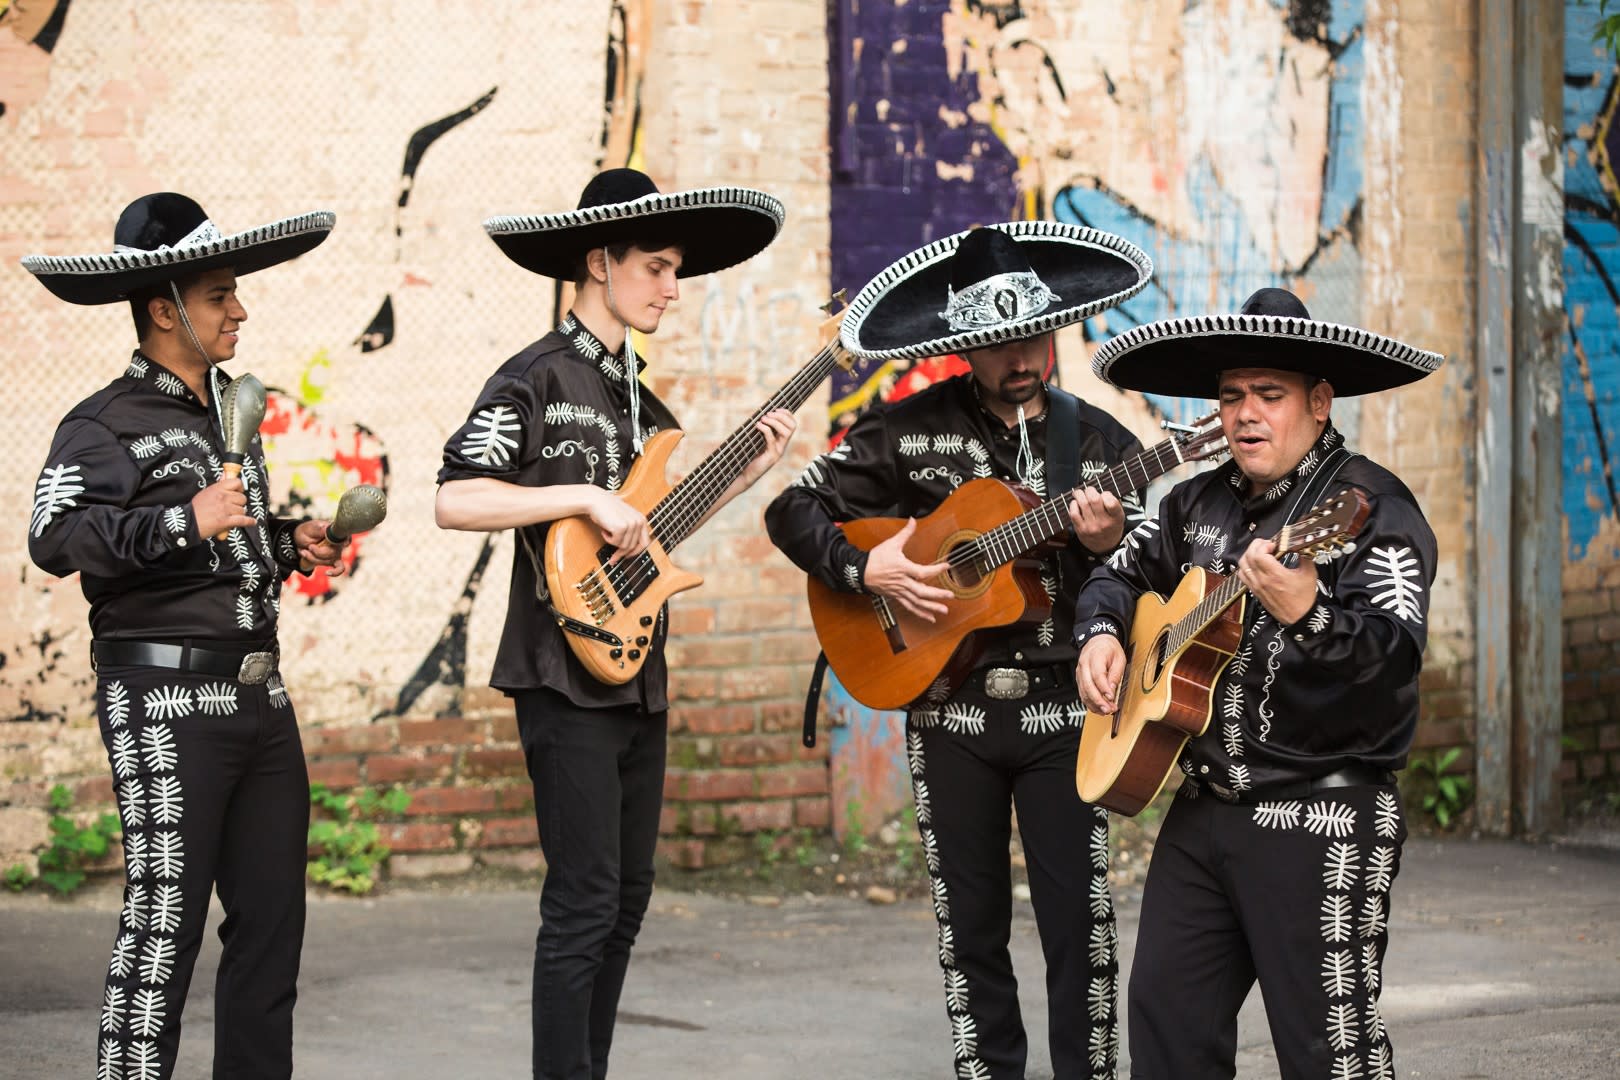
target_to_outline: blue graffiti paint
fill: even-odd
[[[1569,529],[1568,559],[1577,560],[1586,557],[1604,519],[1618,513],[1611,479],[1604,476],[1604,467],[1620,450],[1615,433],[1620,430],[1620,226],[1620,205],[1593,159],[1593,140],[1606,111],[1616,108],[1616,68],[1612,59],[1591,37],[1598,17],[1596,7],[1573,0],[1566,7],[1564,122],[1565,158],[1565,299],[1570,341],[1563,365],[1563,508]],[[1608,150],[1620,153],[1620,140],[1610,133]]]
[[[1188,195],[1209,231],[1199,240],[1173,235],[1116,194],[1100,187],[1076,186],[1063,189],[1053,196],[1052,214],[1057,220],[1089,225],[1122,235],[1147,251],[1156,264],[1153,284],[1130,302],[1087,324],[1087,337],[1100,340],[1141,323],[1183,314],[1235,311],[1253,290],[1296,276],[1310,276],[1310,267],[1277,265],[1253,240],[1257,234],[1237,199],[1222,187],[1207,158],[1194,162],[1188,173]],[[1364,124],[1361,93],[1363,74],[1363,0],[1345,0],[1334,5],[1326,45],[1336,53],[1328,101],[1328,147],[1318,244],[1308,264],[1340,242],[1355,243],[1352,235],[1362,192]],[[1313,316],[1351,323],[1359,322],[1359,284],[1340,275],[1333,289],[1311,303]],[[1208,409],[1207,402],[1147,395],[1154,406],[1170,417],[1189,419]]]

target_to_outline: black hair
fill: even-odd
[[[138,342],[145,339],[151,332],[154,326],[149,309],[149,302],[156,297],[171,301],[175,298],[169,281],[158,284],[144,287],[132,292],[128,297]],[[182,297],[201,278],[201,274],[189,274],[172,279],[173,285]]]

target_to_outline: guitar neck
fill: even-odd
[[[1245,589],[1235,573],[1228,576],[1191,610],[1170,628],[1165,655],[1172,655],[1189,641],[1201,634],[1211,625],[1237,600]],[[1295,552],[1291,538],[1291,526],[1284,526],[1277,536],[1277,546],[1274,556],[1279,559]]]
[[[672,488],[647,516],[651,532],[667,553],[690,535],[705,518],[719,499],[765,447],[765,439],[755,426],[765,414],[779,407],[795,412],[836,366],[848,363],[846,352],[837,340],[827,346],[751,414],[748,420],[731,433],[680,482]]]
[[[1072,525],[1067,510],[1068,500],[1078,487],[1046,500],[1038,506],[982,534],[975,543],[982,547],[981,555],[987,568],[998,567],[1041,544],[1072,530]],[[1122,498],[1182,463],[1184,459],[1176,439],[1167,439],[1105,472],[1084,486],[1095,486]]]

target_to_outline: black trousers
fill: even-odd
[[[1071,684],[1013,701],[994,700],[968,688],[936,706],[913,710],[907,717],[907,749],[920,836],[931,879],[946,1003],[954,1047],[956,1076],[962,1080],[1023,1080],[1028,1049],[1009,950],[1012,906],[1009,844],[1014,806],[1027,864],[1033,906],[1046,966],[1050,1052],[1057,1080],[1114,1076],[1117,1057],[1117,937],[1108,877],[1108,815],[1080,800],[1074,787],[1081,712]]]
[[[549,689],[515,694],[517,721],[533,787],[540,842],[548,866],[540,900],[541,923],[536,940],[532,1005],[534,1077],[544,1080],[577,1080],[605,1078],[618,1005],[631,951],[650,899],[665,768],[667,714],[627,709],[585,709]]]
[[[97,1075],[125,1080],[166,1080],[172,1073],[180,1039],[182,1012],[214,887],[227,914],[218,931],[224,947],[216,977],[215,1080],[284,1079],[292,1075],[292,1020],[305,919],[304,888],[309,807],[308,776],[293,709],[278,675],[262,686],[158,667],[100,667],[96,702],[124,831],[125,875],[124,903],[102,1002]]]
[[[1231,806],[1188,783],[1177,796],[1158,835],[1147,880],[1129,991],[1131,1076],[1145,1080],[1202,1080],[1234,1077],[1238,1010],[1258,977],[1282,1077],[1390,1080],[1395,1076],[1391,1043],[1377,1006],[1388,933],[1390,887],[1398,871],[1406,830],[1398,793],[1393,786],[1336,788],[1302,798]]]

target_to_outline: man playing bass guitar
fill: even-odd
[[[616,551],[611,561],[638,556],[649,546],[648,519],[616,494],[647,438],[677,425],[671,413],[641,382],[629,331],[652,334],[679,293],[678,279],[722,270],[753,256],[773,240],[784,218],[781,203],[765,193],[731,186],[661,194],[645,174],[616,168],[592,179],[573,212],[493,218],[484,225],[506,255],[534,273],[577,283],[576,304],[560,325],[510,359],[489,379],[467,419],[446,444],[435,513],[440,528],[517,532],[508,610],[490,684],[513,697],[548,869],[542,893],[532,1003],[534,1076],[548,1080],[591,1080],[605,1075],[616,1013],[630,952],[650,898],[665,765],[666,713],[665,613],[647,617],[644,664],[634,678],[615,686],[593,679],[569,648],[564,623],[551,604],[540,563],[548,528],[561,518],[586,514]],[[796,424],[791,411],[771,410],[758,423],[766,445],[714,504],[715,509],[751,485],[779,459]]]
[[[962,589],[972,589],[943,562],[910,559],[903,548],[915,522],[867,552],[848,541],[835,523],[871,516],[927,516],[968,479],[991,477],[1022,484],[1041,495],[1066,490],[1140,452],[1139,442],[1114,418],[1044,382],[1053,331],[1096,314],[1143,288],[1152,269],[1145,254],[1111,234],[1048,222],[1027,222],[970,230],[911,252],[877,276],[852,303],[843,323],[843,342],[854,355],[877,362],[961,353],[973,370],[860,418],[837,448],[817,459],[766,511],[770,537],[798,566],[834,590],[882,596],[930,623]],[[1074,533],[1038,556],[1051,617],[986,633],[985,653],[960,687],[943,680],[908,712],[906,737],[919,829],[930,873],[957,1077],[1023,1078],[1028,1049],[1008,949],[1011,913],[1010,806],[1016,808],[1047,971],[1052,1064],[1059,1080],[1115,1076],[1115,927],[1108,885],[1108,814],[1080,802],[1070,779],[1079,736],[1070,624],[1074,596],[1087,574],[1121,541],[1128,512],[1140,515],[1139,492],[1121,499],[1087,487],[1068,504]]]
[[[1234,1076],[1238,1009],[1258,978],[1283,1076],[1393,1078],[1393,1052],[1378,1006],[1393,881],[1406,831],[1392,771],[1404,766],[1418,716],[1418,687],[1429,595],[1436,571],[1436,540],[1410,490],[1389,471],[1348,450],[1329,416],[1333,397],[1375,392],[1415,381],[1436,369],[1444,358],[1363,330],[1312,320],[1301,301],[1282,289],[1261,289],[1233,316],[1183,318],[1140,326],[1105,344],[1093,360],[1098,376],[1118,387],[1169,396],[1217,398],[1232,462],[1177,485],[1079,593],[1079,691],[1089,713],[1106,718],[1120,705],[1127,660],[1121,642],[1139,597],[1150,591],[1169,596],[1191,567],[1238,577],[1250,596],[1239,645],[1213,689],[1210,725],[1186,745],[1179,762],[1186,775],[1157,839],[1145,890],[1128,998],[1131,1076],[1156,1080],[1195,1080]],[[1372,508],[1349,551],[1294,566],[1273,556],[1273,536],[1317,502],[1349,488],[1363,492]]]

